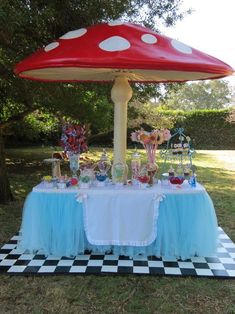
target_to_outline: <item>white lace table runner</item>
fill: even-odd
[[[111,245],[134,246],[146,246],[150,244],[155,240],[157,232],[156,223],[157,225],[159,202],[163,200],[165,196],[162,194],[158,194],[148,191],[139,191],[139,193],[135,193],[131,192],[127,193],[120,193],[120,191],[110,191],[107,194],[84,191],[78,193],[77,198],[78,201],[83,203],[84,209],[84,221],[85,229],[88,241],[94,245]]]

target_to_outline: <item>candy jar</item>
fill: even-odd
[[[107,178],[108,178],[108,171],[109,171],[111,167],[111,163],[110,160],[109,160],[106,152],[105,149],[104,149],[99,161],[97,162],[97,166],[98,170],[96,173],[96,178],[98,187],[99,186],[105,186]]]
[[[196,186],[196,176],[194,173],[193,175],[189,177],[188,182],[191,187],[195,188]]]
[[[191,172],[190,176],[188,180],[188,184],[189,183],[191,187],[195,188],[197,184],[196,175],[195,170],[196,172],[196,167],[193,165],[191,168]]]
[[[81,189],[82,188],[89,188],[92,182],[93,176],[93,171],[92,173],[91,169],[90,169],[85,168],[81,170],[79,180]]]
[[[183,177],[184,175],[184,170],[182,165],[180,165],[182,164],[178,165],[176,172],[177,173],[177,177]]]
[[[146,165],[144,165],[141,169],[139,174],[138,177],[139,184],[141,188],[147,188],[145,187],[149,186],[150,179],[149,172]]]
[[[80,176],[85,173],[86,173],[86,175],[90,177],[91,184],[95,179],[95,172],[94,170],[96,166],[96,164],[94,164],[94,163],[90,161],[87,161],[83,163],[80,166]]]
[[[97,186],[105,186],[106,184],[107,175],[105,173],[97,172],[96,174]]]
[[[113,176],[113,182],[117,185],[123,185],[125,180],[125,176],[126,166],[125,164],[121,162],[117,162],[117,163],[113,165],[113,172],[112,170]]]
[[[135,183],[137,182],[141,167],[141,158],[140,154],[136,151],[132,154],[131,164],[132,178],[132,182]]]
[[[111,163],[109,159],[105,150],[106,149],[104,149],[99,161],[98,160],[97,166],[99,170],[99,171],[101,174],[105,174],[108,175],[108,171],[109,171],[111,167]]]
[[[152,185],[153,185],[154,181],[154,177],[158,169],[158,165],[157,167],[156,163],[149,163],[146,165],[147,169],[149,178],[149,184]]]
[[[79,168],[79,166],[80,154],[70,153],[69,156],[70,169],[72,173],[72,177],[77,177],[77,172]]]
[[[189,179],[191,171],[190,167],[189,166],[185,166],[184,169],[184,177],[185,179]]]

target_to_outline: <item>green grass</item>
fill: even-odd
[[[235,313],[235,281],[200,278],[157,277],[132,275],[124,276],[97,276],[93,275],[87,276],[33,276],[25,277],[1,275],[0,290],[0,313],[92,313],[175,313]],[[25,198],[34,185],[38,183],[43,175],[50,174],[50,166],[42,163],[43,159],[51,156],[51,148],[28,148],[26,149],[8,149],[7,154],[7,161],[11,185],[16,200],[8,205],[0,205],[0,245],[4,244],[19,228],[21,221],[22,209]],[[206,188],[214,203],[219,223],[235,242],[235,173],[234,164],[217,158],[216,152],[213,154],[199,151],[195,159],[197,170],[198,179]],[[98,159],[101,152],[93,149],[88,155]],[[69,173],[69,168],[67,162],[62,167],[62,173]],[[159,173],[164,165],[159,161]],[[132,151],[128,149],[128,160]],[[144,151],[140,151],[144,159]],[[111,149],[109,153],[111,158]]]

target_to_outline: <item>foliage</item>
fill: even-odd
[[[231,103],[234,92],[227,82],[223,80],[213,80],[209,81],[205,81],[189,83],[179,84],[174,84],[175,88],[172,89],[166,93],[166,97],[159,104],[165,107],[163,108],[172,109],[188,110],[203,109],[218,109],[225,108]]]
[[[139,113],[143,115],[136,120],[141,126],[147,125],[149,130],[154,128],[160,124],[160,128],[167,128],[174,129],[182,126],[185,130],[185,133],[191,137],[195,148],[204,149],[234,149],[235,137],[235,109],[194,110],[190,111],[174,110],[168,110],[158,109],[155,105],[148,104],[139,109]],[[146,109],[146,115],[143,114]]]
[[[148,104],[138,108],[138,119],[134,120],[142,126],[147,125],[149,130],[154,128],[160,125],[160,128],[167,128],[174,129],[182,126],[185,130],[185,133],[191,137],[195,148],[204,149],[234,149],[235,137],[235,109],[220,109],[198,110],[185,111],[179,110],[164,110],[150,104]]]
[[[185,111],[165,111],[166,116],[174,117],[175,123],[173,128],[179,127],[183,127],[185,130],[185,134],[189,135],[195,148],[204,149],[234,149],[235,137],[235,124],[233,120],[230,120],[230,116],[232,116],[234,111],[227,109],[219,109],[217,110],[196,110],[187,112]]]
[[[188,135],[192,138],[195,148],[206,149],[234,149],[235,137],[235,110],[230,109],[208,110],[177,111],[173,110],[166,110],[160,109],[152,104],[138,105],[134,104],[128,108],[128,142],[131,147],[133,146],[130,140],[129,134],[141,126],[148,131],[157,128],[168,128],[172,130],[178,127],[183,127]],[[17,142],[26,144],[35,143],[41,143],[53,145],[58,145],[58,141],[61,133],[61,125],[58,120],[54,115],[35,112],[24,119],[24,123],[16,124],[13,129],[13,133],[10,134],[8,147]],[[111,121],[106,121],[106,125],[99,126],[97,120],[96,128],[90,126],[88,141],[90,145],[104,145],[108,147],[112,146],[113,133],[108,130],[112,129],[113,122],[111,118]],[[80,123],[80,121],[75,119],[70,119],[71,122]]]
[[[153,128],[161,128],[159,129],[168,128],[172,128],[174,125],[174,117],[170,115],[166,116],[164,110],[160,110],[154,105],[150,103],[141,104],[141,103],[137,101],[130,103],[128,110],[128,127],[131,128],[136,128],[140,126],[146,127],[147,126],[151,126],[151,130]]]
[[[10,146],[19,143],[24,144],[35,143],[39,144],[40,143],[46,143],[51,142],[55,138],[57,142],[61,131],[61,127],[57,118],[52,114],[48,113],[44,113],[38,110],[37,110],[32,113],[28,115],[18,123],[14,123],[9,129],[7,135],[6,146]]]

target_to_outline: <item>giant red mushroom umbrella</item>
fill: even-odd
[[[233,70],[230,66],[215,58],[188,46],[178,41],[159,34],[142,26],[118,21],[104,23],[68,32],[57,40],[49,44],[16,65],[14,72],[22,78],[43,81],[78,82],[106,82],[115,81],[110,95],[114,103],[114,163],[119,162],[125,163],[126,146],[127,104],[132,95],[132,90],[129,84],[130,81],[147,83],[158,82],[182,82],[190,80],[200,80],[221,78],[232,74]]]

